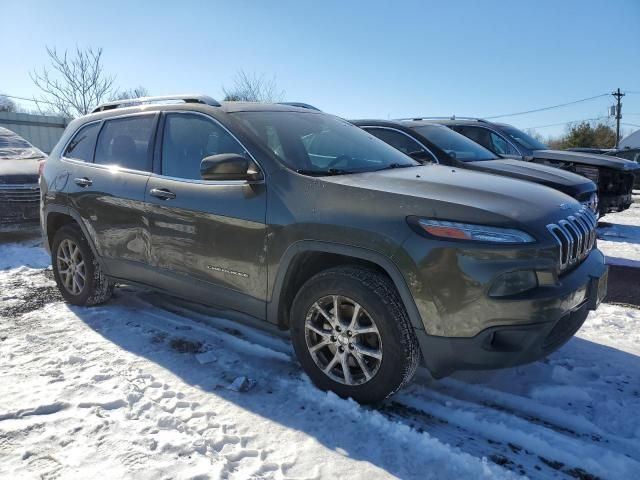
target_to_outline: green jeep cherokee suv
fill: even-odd
[[[311,379],[320,387],[365,403],[384,399],[410,381],[420,361],[438,378],[458,370],[507,367],[533,361],[558,348],[578,330],[590,310],[594,310],[606,292],[606,268],[596,247],[596,219],[589,210],[561,192],[533,183],[438,165],[422,165],[347,121],[303,106],[219,102],[202,95],[129,99],[99,106],[94,112],[71,123],[45,164],[41,182],[41,221],[57,284],[67,302],[88,306],[107,301],[116,282],[144,285],[189,300],[233,310],[289,330],[298,359]]]

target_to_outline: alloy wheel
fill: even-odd
[[[60,243],[57,250],[57,266],[59,277],[65,289],[69,293],[73,295],[79,295],[84,289],[86,282],[86,271],[84,259],[78,245],[72,240],[67,238]]]
[[[372,379],[378,371],[382,362],[382,339],[375,321],[360,304],[348,297],[340,295],[329,295],[319,299],[309,308],[305,321],[305,337],[308,350],[316,365],[331,379],[342,384],[351,386],[364,384]]]

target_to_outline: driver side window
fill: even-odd
[[[200,179],[200,166],[202,159],[208,156],[227,153],[246,154],[245,150],[222,126],[210,119],[197,114],[177,113],[168,113],[166,117],[163,135],[161,163],[162,175],[178,178],[189,179]]]

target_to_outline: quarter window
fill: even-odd
[[[162,174],[168,176],[187,179],[200,179],[200,164],[205,157],[219,154],[234,153],[242,155],[247,154],[246,150],[222,127],[211,119],[196,114],[172,113],[166,116],[162,146]]]
[[[96,143],[96,139],[100,128],[99,122],[82,127],[75,135],[64,151],[63,156],[67,158],[88,162],[92,162]]]
[[[131,116],[106,121],[98,137],[95,159],[95,164],[110,165],[140,171],[150,171],[151,146],[155,120],[155,115]]]

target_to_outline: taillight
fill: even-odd
[[[45,165],[46,160],[43,159],[38,162],[38,176],[40,177],[42,176]]]

